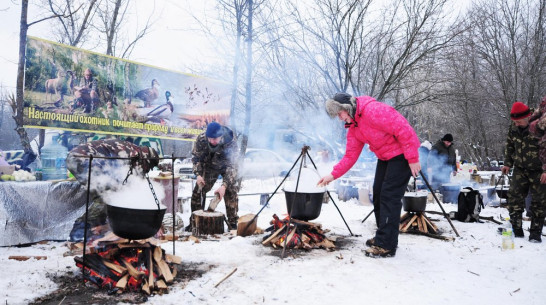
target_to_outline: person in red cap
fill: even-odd
[[[346,93],[337,93],[333,98],[326,101],[326,111],[331,118],[338,117],[348,129],[345,155],[334,167],[331,173],[321,178],[318,183],[322,185],[326,185],[345,174],[357,161],[365,145],[368,144],[370,149],[378,157],[373,187],[373,196],[374,212],[378,229],[374,238],[367,240],[366,245],[370,247],[365,250],[365,255],[373,257],[391,257],[395,255],[398,243],[400,216],[402,205],[402,199],[411,176],[416,177],[421,169],[418,150],[420,142],[414,130],[406,119],[392,107],[384,103],[376,101],[373,97],[365,96],[354,97]]]
[[[529,242],[541,242],[541,235],[544,222],[546,203],[546,184],[541,183],[541,179],[546,183],[546,179],[542,179],[544,175],[545,164],[541,160],[539,156],[539,141],[537,137],[530,132],[530,118],[533,112],[528,106],[518,101],[513,104],[510,115],[513,124],[510,125],[505,148],[505,154],[504,165],[501,170],[503,174],[508,174],[511,168],[513,171],[507,200],[509,215],[515,237],[524,238],[524,233],[522,223],[522,214],[525,208],[525,199],[530,192],[531,196],[531,218]]]

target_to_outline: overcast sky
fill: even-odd
[[[220,60],[214,50],[214,45],[196,30],[198,26],[192,15],[203,14],[205,7],[202,1],[192,1],[191,14],[186,6],[187,0],[157,0],[154,15],[155,22],[151,32],[140,41],[131,56],[131,60],[159,67],[177,71],[191,73],[191,68],[196,67],[195,63],[204,62],[216,62]],[[15,90],[19,39],[20,1],[4,1],[0,5],[0,40],[2,44],[0,51],[0,85],[9,90]],[[131,18],[136,23],[144,23],[146,18],[153,10],[153,1],[147,0],[136,0],[139,18]],[[40,23],[29,27],[28,35],[51,40],[55,40],[48,32],[47,23]],[[37,10],[31,5],[29,9],[29,22],[35,21]],[[106,53],[104,49],[94,49],[95,52]],[[205,1],[211,5],[214,1]]]
[[[152,11],[155,22],[151,32],[140,41],[131,56],[130,60],[166,69],[187,73],[201,74],[195,67],[207,67],[213,71],[210,67],[220,65],[230,65],[231,61],[221,57],[221,54],[229,53],[229,50],[222,50],[226,45],[218,42],[219,38],[213,41],[204,37],[203,33],[197,29],[201,27],[200,22],[211,27],[215,23],[214,14],[209,14],[209,20],[205,19],[205,11],[213,8],[216,2],[215,0],[155,0],[134,0],[136,5],[135,14],[139,16],[130,18],[135,22],[134,28],[138,27],[137,23],[143,23]],[[20,10],[20,0],[3,0],[0,5],[0,40],[3,44],[0,48],[0,85],[12,92],[15,88],[18,53]],[[54,41],[54,37],[49,33],[47,23],[43,22],[29,27],[28,35],[42,38]],[[30,4],[28,22],[36,21],[38,10]],[[450,8],[456,11],[464,7],[473,0],[456,0],[457,5]],[[104,49],[94,49],[95,52],[104,53]],[[194,16],[199,16],[199,22],[195,20]],[[219,35],[219,29],[215,34]]]

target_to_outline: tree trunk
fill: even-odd
[[[248,135],[250,131],[252,104],[252,88],[251,84],[252,80],[252,73],[253,69],[252,64],[252,54],[253,30],[252,26],[253,4],[253,0],[248,0],[247,4],[248,6],[248,20],[247,31],[248,29],[247,38],[247,47],[246,70],[246,75],[245,94],[246,98],[245,109],[245,122],[243,136],[241,144],[241,151],[245,152],[247,147],[248,141]]]
[[[22,146],[25,152],[30,152],[31,148],[29,138],[27,133],[23,126],[23,117],[24,101],[23,96],[24,80],[25,57],[28,26],[27,22],[28,4],[28,0],[23,0],[21,8],[20,29],[19,54],[16,87],[16,111],[13,117],[16,123],[15,131],[17,132],[20,138]]]

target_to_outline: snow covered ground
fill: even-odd
[[[372,259],[363,254],[365,240],[373,236],[376,226],[372,216],[362,225],[361,220],[373,209],[354,199],[341,203],[333,193],[334,199],[355,236],[351,236],[340,215],[332,202],[323,205],[321,214],[314,222],[322,223],[323,228],[332,230],[329,235],[339,237],[340,249],[334,252],[318,249],[280,258],[277,251],[261,245],[263,235],[244,237],[222,236],[220,241],[176,242],[176,254],[182,257],[183,264],[201,264],[213,267],[202,276],[191,281],[184,287],[170,286],[168,294],[150,297],[146,304],[423,304],[546,304],[546,243],[538,244],[529,243],[527,239],[515,239],[515,249],[502,251],[501,237],[497,232],[498,225],[491,222],[477,223],[452,222],[461,236],[452,241],[443,241],[423,236],[403,234],[399,238],[399,247],[394,258]],[[70,271],[78,272],[72,256],[62,257],[68,249],[63,242],[50,242],[27,247],[0,247],[0,304],[26,304],[39,297],[55,291],[57,287],[46,275],[61,275]],[[281,217],[287,214],[284,194],[280,190],[258,217],[258,227],[267,228],[274,212]],[[280,179],[245,181],[244,193],[272,192],[281,180]],[[258,212],[260,208],[258,196],[241,196],[239,215]],[[442,216],[429,214],[445,236],[456,237],[448,222]],[[482,212],[481,216],[493,216],[497,219],[509,217],[506,209],[487,206]],[[47,256],[46,260],[31,259],[24,262],[7,259],[11,255],[38,255]],[[214,285],[235,268],[236,272],[214,289]],[[440,211],[438,204],[429,202],[427,210]],[[173,243],[165,243],[162,247],[171,254]],[[446,212],[456,210],[456,205],[444,204]],[[185,205],[183,217],[186,224],[189,207]],[[221,202],[217,210],[224,212],[224,206]],[[530,222],[524,221],[524,228],[528,228]]]

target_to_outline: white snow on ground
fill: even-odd
[[[483,223],[464,223],[452,221],[460,236],[455,236],[447,220],[440,215],[427,214],[447,236],[455,237],[455,241],[443,241],[423,236],[400,234],[398,250],[394,258],[375,259],[364,256],[365,240],[373,236],[376,228],[373,215],[362,225],[361,220],[372,210],[371,206],[363,206],[356,198],[345,202],[337,200],[337,194],[331,194],[355,236],[351,236],[333,202],[323,204],[320,216],[315,220],[331,231],[329,236],[339,236],[341,249],[331,252],[319,249],[296,255],[288,255],[282,260],[278,255],[278,250],[260,245],[264,234],[247,237],[222,236],[220,241],[176,242],[176,254],[182,257],[183,264],[194,263],[213,267],[202,276],[191,281],[184,287],[170,286],[168,294],[150,297],[147,304],[419,304],[546,304],[546,298],[546,242],[539,244],[530,243],[527,239],[515,239],[515,250],[501,250],[501,237],[497,232],[498,225],[487,221]],[[28,247],[0,247],[0,304],[25,304],[56,289],[56,285],[48,278],[48,274],[61,275],[69,271],[79,273],[72,256],[62,257],[67,250],[63,242],[49,242]],[[280,190],[258,217],[258,226],[266,229],[274,213],[282,217],[286,215],[285,195]],[[281,180],[246,180],[242,193],[272,192]],[[241,196],[239,214],[257,213],[260,208],[258,196]],[[493,216],[497,219],[509,217],[506,209],[487,206],[482,212],[481,216]],[[47,255],[47,260],[31,259],[23,262],[7,259],[11,255]],[[214,285],[235,268],[236,272],[214,289]],[[441,211],[437,203],[428,203],[427,210]],[[162,244],[167,253],[172,253],[173,243]],[[456,210],[457,205],[443,204],[447,212]],[[184,221],[187,225],[188,206],[184,206]],[[222,201],[217,210],[226,212]],[[528,228],[530,222],[524,221],[524,228]]]

